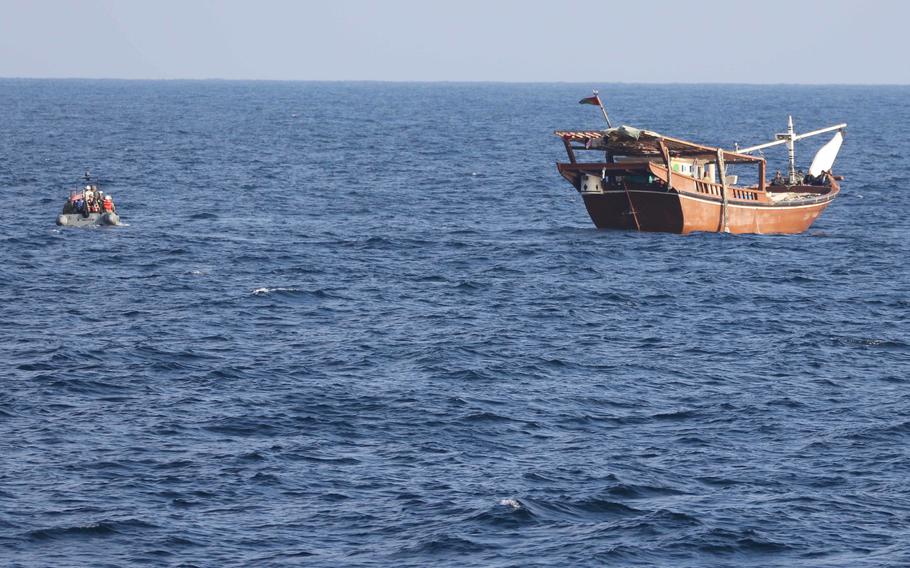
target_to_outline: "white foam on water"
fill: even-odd
[[[518,500],[509,498],[511,499],[503,499],[499,501],[499,505],[504,506],[510,507],[516,510],[522,508],[521,504]]]
[[[251,293],[258,296],[265,295],[275,292],[290,292],[297,291],[297,288],[278,287],[272,288],[264,287],[254,289]]]

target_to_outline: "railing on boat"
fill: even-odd
[[[652,173],[666,182],[667,176],[671,174],[670,185],[678,190],[689,191],[720,198],[724,197],[724,188],[722,184],[677,173],[668,174],[668,170],[662,165],[651,162],[648,167]],[[726,191],[727,198],[745,201],[760,201],[763,193],[760,189],[755,189],[727,186]]]
[[[638,162],[615,163],[605,162],[578,162],[574,163],[558,163],[560,172],[583,173],[620,177],[624,175],[632,175],[651,174],[666,183],[667,170],[664,166],[651,162],[644,163]],[[691,191],[701,194],[719,198],[723,198],[724,188],[721,184],[672,172],[671,186],[678,190]],[[761,201],[761,190],[727,186],[727,198],[744,201]]]

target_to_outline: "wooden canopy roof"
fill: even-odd
[[[642,130],[627,126],[621,126],[603,131],[558,131],[554,133],[568,143],[575,142],[583,144],[583,149],[609,151],[615,155],[624,156],[663,157],[662,146],[666,148],[671,157],[699,158],[710,161],[717,159],[717,151],[721,150],[725,163],[753,163],[765,161],[761,158],[737,153],[666,136],[650,131]]]

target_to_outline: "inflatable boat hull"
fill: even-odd
[[[120,225],[120,217],[115,213],[92,213],[87,216],[81,214],[75,213],[73,214],[59,214],[55,223],[60,226],[84,227],[95,226],[111,226]]]

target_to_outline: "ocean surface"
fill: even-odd
[[[438,84],[0,80],[0,184],[5,212],[0,241],[0,566],[792,566],[897,567],[910,565],[910,222],[908,218],[910,87],[550,84]],[[577,193],[555,172],[565,150],[553,130],[603,128],[598,109],[576,103],[598,86],[614,121],[710,144],[758,144],[785,130],[789,112],[799,132],[847,121],[849,132],[834,171],[846,176],[842,193],[806,234],[791,236],[677,235],[595,230]],[[54,218],[86,169],[113,195],[126,226],[97,229],[57,228]],[[803,169],[827,136],[796,146]],[[768,150],[769,174],[785,167],[785,152]]]

